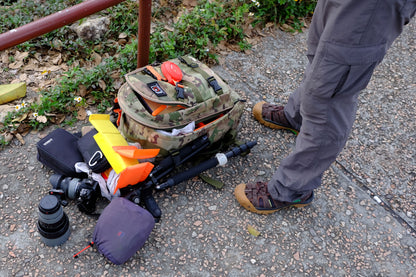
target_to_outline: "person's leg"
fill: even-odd
[[[349,134],[355,118],[357,99],[360,90],[368,84],[376,63],[354,66],[336,64],[323,60],[319,66],[319,70],[315,70],[311,76],[312,81],[317,87],[319,95],[313,94],[310,89],[300,96],[300,112],[302,116],[302,126],[298,135],[294,151],[287,157],[281,161],[280,165],[270,181],[268,187],[272,198],[283,201],[293,201],[306,195],[321,184],[322,173],[330,166],[344,146]],[[342,87],[338,92],[336,87]]]
[[[298,120],[301,119],[300,132],[297,138],[294,151],[282,162],[265,189],[263,185],[238,186],[235,191],[237,200],[241,203],[255,202],[263,209],[277,210],[295,203],[309,203],[314,189],[320,186],[322,174],[336,158],[344,146],[354,122],[358,95],[360,91],[366,87],[377,64],[381,61],[392,42],[399,35],[406,20],[414,15],[415,1],[388,1],[378,0],[360,1],[320,0],[317,5],[311,30],[313,35],[309,40],[310,63],[301,86],[291,98],[285,112],[291,124],[299,124]],[[259,211],[256,207],[252,211]]]
[[[367,86],[375,67],[383,58],[387,49],[402,30],[402,26],[414,15],[416,3],[397,1],[397,3],[380,1],[349,1],[336,6],[332,0],[318,2],[308,42],[308,51],[310,62],[305,79],[298,90],[291,98],[285,111],[290,123],[293,119],[302,118],[301,126],[294,151],[282,161],[269,183],[268,188],[272,198],[282,201],[292,201],[306,196],[314,189],[320,186],[322,174],[334,161],[343,148],[346,142],[355,118],[358,93]],[[343,31],[344,26],[349,26],[348,31]]]

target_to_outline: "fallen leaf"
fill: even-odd
[[[98,53],[94,52],[93,51],[92,56],[91,54],[93,61],[94,59],[94,64],[97,66],[101,63],[102,59],[102,58]]]
[[[102,80],[100,79],[98,82],[98,84],[103,91],[105,91],[106,87],[106,83]]]
[[[65,119],[67,117],[63,114],[58,114],[57,116],[56,114],[55,120],[55,124],[61,124]]]
[[[25,113],[23,114],[19,117],[16,118],[11,121],[13,122],[21,122],[27,118],[28,117],[28,113]]]
[[[16,133],[23,134],[27,133],[31,128],[29,124],[25,123],[21,123],[16,130]]]
[[[8,113],[13,111],[15,110],[15,106],[13,105],[0,105],[0,122],[3,122]]]
[[[256,237],[260,235],[260,232],[253,227],[254,226],[249,225],[248,224],[247,229],[251,235],[252,235]]]
[[[59,54],[55,56],[52,60],[52,63],[56,65],[58,65],[62,63],[62,55],[60,52]]]
[[[182,2],[185,7],[196,7],[197,5],[197,0],[183,0],[183,2]]]
[[[10,66],[7,66],[11,69],[18,69],[22,67],[23,66],[23,62],[21,61],[17,61],[15,62],[14,62],[8,65]]]
[[[118,38],[121,39],[125,39],[129,36],[125,33],[123,32],[119,34]]]
[[[13,135],[10,133],[6,133],[4,136],[5,141],[8,143],[13,139]]]
[[[79,120],[85,120],[87,117],[87,113],[85,109],[84,108],[80,108],[78,111],[76,118]]]
[[[7,65],[9,62],[9,56],[7,51],[6,51],[2,53],[1,56],[1,62]]]
[[[79,88],[79,95],[84,98],[87,94],[88,93],[87,88],[86,86],[81,84],[78,88]]]
[[[29,53],[27,52],[16,52],[15,59],[17,61],[22,61],[29,56]]]
[[[25,143],[25,142],[22,136],[18,133],[14,135],[16,136],[15,137],[19,140],[22,145],[26,144]]]

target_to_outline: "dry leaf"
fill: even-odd
[[[7,143],[8,143],[13,139],[13,135],[10,133],[8,133],[4,135],[4,138]]]
[[[78,111],[76,118],[79,120],[85,120],[87,117],[87,113],[85,109],[84,108],[80,108]]]
[[[102,80],[100,79],[98,82],[98,84],[103,91],[105,91],[106,87],[106,83]]]
[[[78,88],[79,88],[79,95],[84,98],[87,94],[88,93],[87,88],[86,86],[81,84]]]
[[[26,144],[25,143],[25,142],[22,136],[18,133],[14,135],[16,136],[15,137],[19,140],[22,145]]]
[[[41,72],[51,72],[60,71],[58,70],[66,71],[68,70],[68,66],[66,64],[63,64],[59,65],[52,65],[44,67],[39,67],[35,69],[36,71]]]
[[[11,69],[18,69],[22,67],[23,66],[23,62],[21,61],[17,61],[15,62],[14,62],[8,65],[10,66],[7,66]]]
[[[14,105],[9,105],[5,104],[7,105],[0,105],[0,122],[3,122],[8,113],[14,111],[15,109]]]
[[[59,122],[61,119],[60,115],[53,114],[49,114],[45,113],[48,117],[49,115],[49,120],[50,122],[55,124],[59,124]],[[64,118],[66,117],[64,116],[63,116]]]
[[[27,52],[16,52],[15,59],[17,61],[22,61],[29,56],[29,53]]]
[[[66,116],[63,114],[58,114],[57,116],[56,114],[55,121],[56,124],[60,124],[65,120]]]
[[[7,51],[6,51],[2,53],[1,56],[1,62],[7,65],[9,62],[9,56]]]
[[[102,62],[102,58],[98,53],[94,52],[93,52],[91,56],[92,56],[92,58],[94,61],[95,66],[97,66]]]
[[[27,134],[28,132],[31,128],[29,124],[25,123],[21,123],[16,130],[15,133],[23,134]]]
[[[55,56],[52,60],[52,63],[56,65],[58,65],[62,63],[62,55],[60,52],[59,54]]]
[[[260,235],[260,232],[253,227],[254,226],[248,225],[247,228],[249,232],[249,233],[256,237]]]
[[[197,0],[183,0],[182,2],[185,7],[196,7],[197,5]]]
[[[25,113],[23,114],[19,117],[12,120],[12,122],[21,122],[27,118],[28,117],[28,113]]]
[[[123,32],[119,34],[118,38],[121,39],[125,39],[129,36],[125,33]]]
[[[274,23],[272,22],[268,22],[270,23],[266,23],[265,27],[268,28],[270,28],[274,26]]]

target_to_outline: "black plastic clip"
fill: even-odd
[[[176,85],[175,87],[176,91],[176,94],[177,92],[176,97],[178,99],[183,99],[185,98],[184,93],[184,88],[180,86],[179,87],[177,83]]]
[[[207,79],[208,84],[212,87],[217,94],[222,94],[222,88],[218,83],[216,79],[212,76],[208,78]]]

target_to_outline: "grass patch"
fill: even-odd
[[[107,16],[110,20],[108,31],[100,41],[84,41],[78,38],[68,25],[25,43],[20,44],[16,49],[29,52],[30,57],[41,51],[52,50],[61,52],[70,69],[59,78],[56,86],[39,92],[40,96],[38,101],[20,106],[14,112],[10,112],[0,126],[0,145],[6,145],[5,134],[15,133],[27,128],[41,129],[50,124],[73,124],[90,105],[104,113],[111,107],[117,92],[116,83],[121,81],[126,73],[136,68],[137,62],[137,34],[138,30],[137,13],[137,1],[129,0],[99,13],[100,16]],[[216,47],[224,42],[238,46],[240,50],[250,49],[251,45],[247,41],[244,31],[248,24],[264,24],[269,22],[290,24],[294,30],[301,30],[303,17],[310,16],[317,1],[311,0],[243,0],[221,1],[199,1],[197,6],[191,9],[186,9],[179,0],[168,0],[157,3],[152,10],[152,18],[154,30],[150,37],[150,49],[149,62],[163,61],[182,55],[188,54],[208,64],[217,63]],[[47,5],[39,1],[9,0],[0,2],[0,13],[5,15],[0,20],[0,33],[4,32],[82,2],[81,0],[50,0]],[[94,52],[105,57],[99,64],[91,68],[75,65],[79,61],[89,62]],[[124,43],[117,43],[121,32],[129,39]]]

